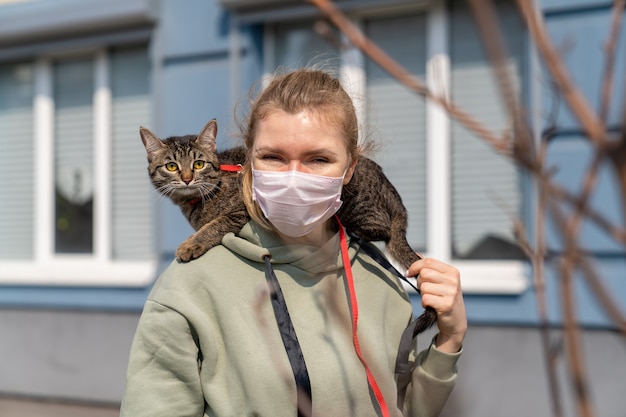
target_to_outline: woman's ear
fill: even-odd
[[[343,180],[343,185],[345,185],[349,183],[354,173],[356,166],[358,162],[358,158],[357,156],[350,164],[350,165],[347,170]]]

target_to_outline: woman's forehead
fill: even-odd
[[[301,153],[320,153],[324,151],[335,153],[339,155],[346,154],[348,150],[346,142],[342,135],[342,131],[338,127],[326,124],[315,112],[301,112],[292,114],[282,111],[276,112],[260,121],[254,142],[254,146],[257,150],[290,151],[297,151]]]

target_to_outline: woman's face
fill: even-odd
[[[314,112],[304,111],[294,114],[289,114],[279,109],[270,113],[263,119],[258,122],[256,136],[252,145],[251,160],[254,170],[275,171],[288,171],[295,170],[300,172],[331,177],[340,177],[345,174],[343,183],[347,184],[352,176],[356,162],[351,160],[344,140],[338,128],[330,124],[325,124]]]

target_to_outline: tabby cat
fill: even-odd
[[[241,177],[237,171],[228,168],[245,162],[246,152],[242,146],[220,152],[216,152],[217,122],[213,118],[198,135],[174,136],[162,140],[144,127],[140,127],[140,135],[147,153],[149,177],[157,191],[171,199],[181,210],[196,232],[179,246],[175,256],[182,262],[193,260],[221,242],[222,236],[229,232],[237,233],[250,219],[244,204],[241,189]],[[407,214],[399,193],[384,174],[380,166],[368,158],[360,157],[351,181],[343,187],[342,196],[343,203],[337,216],[348,231],[367,242],[385,241],[387,254],[406,271],[409,265],[419,259],[406,240]],[[428,307],[418,319],[414,335],[433,325],[436,320],[436,313]]]

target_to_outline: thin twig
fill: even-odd
[[[588,380],[583,358],[584,355],[582,350],[580,330],[575,309],[575,288],[573,284],[573,272],[571,266],[571,261],[563,260],[561,267],[561,298],[563,302],[564,327],[567,351],[568,362],[575,393],[574,400],[578,406],[579,414],[584,417],[592,417],[595,415],[591,407],[589,395]]]
[[[578,407],[579,413],[582,417],[593,417],[594,413],[590,403],[587,372],[584,363],[584,357],[581,340],[581,332],[577,317],[575,306],[575,287],[573,282],[574,276],[573,272],[578,262],[579,254],[576,245],[576,239],[577,231],[573,223],[567,223],[563,214],[555,202],[548,200],[548,205],[555,223],[560,231],[566,246],[566,256],[560,261],[561,289],[561,296],[563,307],[563,316],[568,364],[575,394],[574,399]]]
[[[594,293],[605,309],[618,326],[618,327],[626,336],[626,317],[621,313],[619,308],[608,292],[604,287],[594,269],[586,259],[582,258],[578,261],[583,268],[585,278],[590,285]],[[585,176],[582,186],[583,189],[579,197],[581,203],[572,214],[568,223],[569,228],[574,231],[578,230],[582,222],[585,209],[590,198],[596,182],[599,169],[601,164],[604,159],[604,152],[597,149],[593,160]]]
[[[538,208],[535,223],[535,234],[536,250],[535,255],[532,259],[534,271],[534,281],[537,299],[540,318],[540,324],[542,341],[546,360],[548,379],[551,395],[552,408],[554,417],[561,417],[563,414],[560,391],[560,384],[557,375],[557,354],[552,347],[552,339],[547,310],[547,300],[545,286],[545,266],[544,262],[547,250],[546,245],[546,215],[546,205],[548,194],[546,181],[538,181]],[[540,166],[544,164],[547,154],[548,143],[543,140],[539,149],[538,158]]]
[[[594,222],[597,226],[601,228],[617,242],[623,245],[626,245],[626,230],[613,224],[604,216],[587,205],[580,197],[571,193],[563,188],[551,182],[547,182],[546,185],[551,196],[558,198],[574,207],[581,207],[586,217]]]
[[[615,0],[613,7],[611,21],[611,26],[608,39],[605,45],[605,65],[604,70],[601,97],[601,106],[599,115],[600,119],[603,123],[607,123],[610,105],[612,96],[616,50],[622,21],[622,17],[626,4],[626,0]]]
[[[604,309],[617,326],[619,332],[626,338],[626,316],[620,309],[619,305],[612,296],[610,291],[607,291],[595,269],[591,264],[591,261],[585,257],[583,257],[579,260],[579,264],[584,273],[585,279],[594,293],[595,297],[599,300]]]
[[[513,122],[514,139],[516,146],[516,153],[522,152],[526,157],[530,157],[534,149],[534,143],[533,136],[527,122],[523,108],[519,102],[519,93],[514,89],[515,83],[506,64],[508,55],[503,41],[504,37],[497,23],[497,15],[491,0],[470,0],[473,12],[482,41],[491,62],[491,66],[503,100],[507,108],[509,116]]]
[[[539,13],[536,9],[533,1],[523,0],[517,0],[518,6],[526,23],[532,38],[534,39],[535,44],[542,55],[545,63],[553,78],[562,92],[565,100],[572,111],[588,134],[591,140],[600,148],[606,144],[604,125],[592,109],[583,95],[573,82],[560,56],[556,51],[545,30],[544,25],[540,22]]]
[[[578,230],[583,219],[584,213],[596,184],[599,169],[604,158],[604,152],[598,149],[596,149],[591,165],[587,171],[583,180],[582,190],[578,197],[580,204],[576,206],[574,212],[570,218],[570,223],[569,227],[573,230]]]

